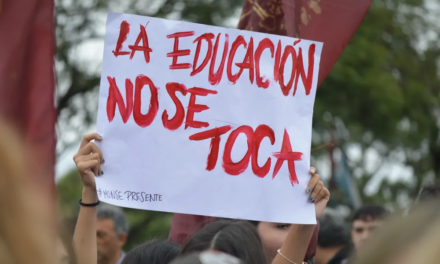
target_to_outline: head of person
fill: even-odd
[[[421,189],[417,199],[417,202],[420,203],[435,200],[440,200],[440,182],[433,183],[435,184],[425,186]]]
[[[290,223],[278,223],[270,222],[248,221],[252,224],[257,228],[257,231],[262,241],[263,247],[266,255],[268,259],[269,263],[276,257],[278,249],[281,248],[287,236],[290,229],[291,225]],[[308,260],[315,256],[315,252],[314,248],[309,247],[306,254],[305,259]],[[315,239],[317,234],[313,234],[315,238],[312,238],[312,242]]]
[[[97,237],[98,259],[98,264],[116,264],[120,258],[122,253],[122,249],[126,242],[128,230],[128,223],[125,214],[121,208],[106,204],[101,204],[97,210]]]
[[[357,254],[355,264],[372,264],[370,263],[397,264],[430,263],[439,263],[440,255],[439,245],[440,229],[440,217],[439,203],[426,203],[415,208],[407,216],[400,213],[391,218],[365,245]]]
[[[261,222],[254,221],[250,221],[257,229],[257,231],[262,241],[265,253],[269,261],[269,262],[275,258],[277,254],[277,250],[281,248],[286,238],[290,228],[291,224],[283,223]]]
[[[369,204],[363,206],[356,211],[353,216],[353,220],[351,234],[351,238],[356,250],[362,247],[363,244],[368,240],[371,235],[378,227],[382,226],[385,218],[388,214],[388,211],[382,206],[374,204]]]
[[[319,220],[320,228],[318,236],[318,244],[315,259],[315,264],[327,264],[339,251],[350,243],[350,237],[348,233],[345,225],[344,220],[335,210],[328,208],[324,212]],[[340,256],[343,257],[348,257],[346,256]]]
[[[182,256],[173,261],[171,264],[242,264],[242,262],[237,258],[228,254],[221,252],[210,250],[209,251],[199,252],[189,254],[185,255]]]
[[[268,262],[262,246],[260,238],[255,227],[247,221],[218,220],[206,226],[200,230],[192,237],[191,237],[183,248],[181,254],[182,255],[209,250],[219,251],[236,257],[241,260],[243,264],[263,264]]]
[[[174,243],[167,241],[162,241],[154,240],[152,241],[148,241],[136,247],[129,252],[123,259],[122,264],[168,264],[179,255],[180,251],[180,246]]]

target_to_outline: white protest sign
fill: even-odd
[[[105,138],[99,145],[104,155],[103,176],[96,179],[99,200],[120,206],[151,210],[264,221],[312,224],[316,222],[313,204],[307,201],[306,187],[310,177],[309,173],[313,109],[322,47],[322,43],[266,34],[133,15],[110,13],[107,20],[99,99],[97,131]]]

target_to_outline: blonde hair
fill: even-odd
[[[56,230],[49,227],[47,223],[50,223],[52,215],[47,213],[51,210],[50,206],[32,186],[25,174],[26,165],[23,140],[20,139],[17,132],[15,131],[2,120],[0,120],[0,263],[12,263],[16,264],[41,263],[54,264],[55,260],[53,254],[55,239]]]
[[[391,218],[384,226],[379,229],[374,237],[367,243],[363,249],[359,251],[354,264],[386,264],[401,257],[404,261],[396,262],[403,264],[410,263],[422,263],[426,264],[435,263],[439,263],[440,257],[440,204],[437,202],[423,205],[413,210],[407,215],[400,213]]]

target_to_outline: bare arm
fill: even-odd
[[[273,261],[272,264],[293,264],[286,259],[288,259],[298,264],[302,264],[308,247],[309,242],[313,234],[316,225],[292,225],[284,243],[280,251],[286,258],[278,254]]]
[[[313,235],[316,225],[300,225],[296,224],[291,226],[288,234],[279,252],[271,264],[290,264],[294,263],[298,264],[302,263],[306,254],[308,246]],[[307,188],[307,193],[309,193],[308,200],[315,204],[315,209],[316,217],[319,218],[322,214],[330,198],[330,194],[327,188],[325,188],[323,182],[319,180],[319,176],[316,172],[315,168],[311,168],[310,172],[312,175]]]
[[[73,239],[78,263],[91,264],[97,264],[97,252],[96,229],[96,218],[97,210],[96,206],[92,207],[87,207],[81,206],[78,218],[76,225]],[[97,202],[97,198],[96,191],[89,188],[84,188],[83,190],[82,199],[83,203],[91,204]]]
[[[103,174],[100,166],[103,162],[102,152],[99,149],[91,140],[103,140],[97,133],[84,136],[84,138],[79,151],[74,157],[74,159],[81,177],[83,184],[82,199],[82,203],[87,204],[93,204],[98,202],[94,177]],[[97,206],[81,206],[73,238],[77,260],[77,263],[86,264],[97,264],[97,241],[96,236],[97,210]]]

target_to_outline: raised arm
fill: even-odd
[[[301,225],[294,224],[291,227],[284,243],[272,263],[273,264],[299,264],[303,262],[310,240],[314,232],[316,225]],[[311,168],[310,172],[312,176],[307,187],[306,191],[309,195],[307,199],[311,202],[315,204],[315,211],[317,220],[321,216],[330,198],[330,194],[327,188],[325,188],[317,173],[315,168]]]
[[[101,150],[91,141],[94,140],[101,141],[103,138],[97,133],[84,135],[79,151],[75,154],[74,159],[82,181],[83,185],[82,197],[80,202],[81,206],[74,234],[73,240],[77,259],[77,263],[86,264],[97,264],[97,244],[96,233],[97,211],[97,205],[99,201],[96,192],[95,177],[104,174],[100,166],[105,162]]]

